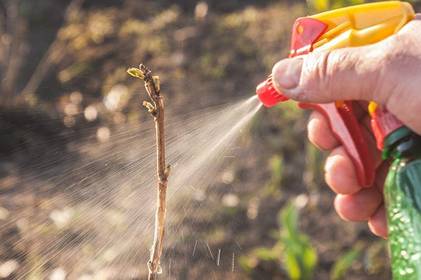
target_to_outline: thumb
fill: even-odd
[[[340,100],[359,100],[374,101],[386,108],[407,126],[417,133],[421,135],[421,123],[417,113],[421,111],[421,97],[419,89],[421,88],[421,79],[419,75],[421,71],[421,39],[419,35],[421,28],[421,15],[417,15],[417,17],[402,28],[400,32],[375,44],[360,47],[346,48],[329,51],[314,52],[304,56],[282,60],[274,66],[272,75],[275,87],[288,97],[297,101],[313,103],[325,103]]]
[[[376,100],[375,95],[377,86],[382,68],[380,64],[382,60],[380,56],[384,53],[379,46],[371,45],[361,47],[347,48],[330,51],[317,52],[311,53],[305,56],[281,60],[274,66],[272,74],[275,87],[289,98],[302,102],[321,103],[332,102],[336,100]]]

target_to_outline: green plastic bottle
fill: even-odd
[[[398,280],[421,280],[421,137],[405,127],[401,127],[387,136],[384,143],[383,154],[384,158],[391,160],[391,165],[386,179],[384,193],[387,212],[389,246],[391,251],[393,279]]]

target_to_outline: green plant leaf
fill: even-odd
[[[144,76],[140,69],[133,67],[134,68],[129,68],[127,71],[127,73],[133,77],[141,79],[144,79]]]
[[[315,249],[312,245],[308,236],[300,232],[298,226],[298,211],[294,204],[290,203],[281,210],[279,217],[282,227],[280,235],[281,237],[280,242],[284,249],[283,260],[284,258],[284,266],[290,278],[304,280],[311,279],[317,262],[317,253]]]
[[[340,257],[334,264],[330,272],[330,277],[332,280],[336,280],[343,279],[344,275],[358,258],[360,256],[361,250],[360,248],[352,248],[347,252]]]
[[[287,252],[285,256],[285,258],[284,262],[285,268],[290,278],[290,279],[297,280],[302,279],[301,276],[302,276],[301,269],[296,257],[295,255],[290,253],[292,252]]]
[[[282,209],[279,215],[279,221],[282,226],[283,230],[282,229],[283,235],[288,235],[291,239],[292,238],[296,235],[298,231],[297,227],[298,217],[298,212],[297,210],[292,203],[290,203]]]
[[[267,248],[263,247],[254,249],[253,251],[246,256],[244,256],[240,257],[240,261],[239,262],[241,267],[248,273],[249,273],[257,266],[259,262],[263,261],[272,262],[278,262],[281,257],[282,253],[282,247],[278,246],[278,242],[277,244],[271,248]]]
[[[280,252],[277,251],[277,250],[266,248],[257,248],[253,253],[258,259],[266,261],[273,261],[278,260],[280,256]]]
[[[316,266],[318,258],[317,253],[315,249],[311,244],[309,240],[305,247],[303,257],[303,265],[306,269],[305,270],[305,278],[303,279],[311,279],[312,277],[313,272]]]
[[[330,7],[330,0],[308,0],[308,4],[317,12],[320,12],[328,10]]]
[[[360,4],[362,4],[366,2],[365,0],[307,0],[308,5],[316,12],[318,12],[318,13],[333,9]]]

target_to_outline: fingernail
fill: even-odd
[[[282,60],[276,64],[273,68],[272,74],[275,86],[280,91],[292,89],[296,88],[298,86],[300,79],[303,62],[303,59],[299,57],[295,58],[291,58]]]

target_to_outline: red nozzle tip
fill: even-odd
[[[259,84],[256,89],[256,93],[261,102],[267,107],[272,107],[277,104],[284,101],[288,100],[288,98],[286,97],[281,93],[277,91],[273,85],[272,78],[270,75],[267,79]]]

